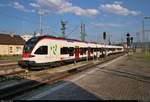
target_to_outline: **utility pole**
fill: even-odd
[[[144,22],[145,24],[144,20],[149,20],[150,18],[149,16],[145,16],[147,17],[144,17],[143,22],[143,34],[145,42],[144,47],[145,45],[146,54],[148,51],[148,43],[147,45],[148,41],[148,36],[146,40],[145,37],[145,31],[149,31],[150,30],[145,30],[144,25],[145,27]],[[146,41],[147,39],[147,43]]]
[[[40,35],[44,34],[43,33],[42,22],[43,24],[42,20],[42,16],[44,15],[44,13],[40,7],[39,15],[40,17]]]
[[[80,37],[82,41],[85,41],[85,35],[86,37],[85,28],[85,24],[81,23],[80,29],[81,27],[81,33],[80,31],[81,36]]]
[[[142,40],[143,43],[143,47],[146,51],[147,52],[148,47],[146,43],[145,35],[145,31],[148,31],[146,30],[145,30],[145,26],[144,28],[145,24],[144,20],[146,20],[150,19],[150,17],[144,17],[143,21],[142,22],[142,33],[143,37],[142,35],[143,39],[142,37],[143,42]],[[147,38],[148,38],[148,37],[147,36]]]
[[[62,20],[61,22],[61,26],[62,36],[64,39],[66,36],[65,29],[66,31],[66,22]]]
[[[141,44],[140,37],[140,33],[138,31],[136,34],[136,39],[135,50],[138,46],[139,47],[140,42]]]
[[[144,25],[144,19],[142,22],[142,36],[143,34],[142,39],[143,44],[145,40],[145,36]]]
[[[139,44],[140,40],[140,33],[138,31],[136,34],[136,40]]]

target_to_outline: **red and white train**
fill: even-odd
[[[122,53],[124,50],[123,46],[117,46],[100,44],[96,43],[88,42],[77,40],[60,38],[49,36],[39,36],[37,37],[33,37],[29,40],[28,40],[24,46],[22,60],[18,61],[18,63],[21,67],[28,68],[35,68],[33,69],[41,68],[47,66],[52,66],[61,62],[69,62],[82,60],[89,59],[94,57],[98,57],[98,58],[104,55],[116,54],[117,53]]]

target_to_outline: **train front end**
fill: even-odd
[[[31,54],[34,47],[38,41],[38,37],[32,37],[32,38],[28,40],[25,44],[23,49],[22,60],[20,60],[18,61],[18,65],[22,67],[23,68],[30,68],[33,64],[34,66],[34,63],[36,62],[32,61],[32,57],[35,57],[32,55]]]

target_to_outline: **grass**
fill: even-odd
[[[142,59],[146,61],[150,61],[150,52],[141,52],[143,53],[138,53],[134,54],[135,58],[137,58]]]
[[[3,55],[5,56],[0,56],[0,60],[4,60],[13,61],[17,61],[21,59],[23,57],[20,55]]]
[[[132,66],[134,68],[134,67],[137,68],[140,67],[140,68],[150,68],[150,63],[149,62],[150,62],[150,52],[147,52],[147,53],[146,52],[137,52],[131,55],[130,55],[127,57],[127,60],[130,60],[128,62],[131,62],[129,64],[131,64],[132,63],[134,66]],[[127,64],[128,64],[128,63]]]
[[[148,53],[143,53],[142,55],[145,60],[149,60],[150,62],[150,52],[146,52]]]

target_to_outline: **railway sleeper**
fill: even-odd
[[[4,81],[13,80],[19,80],[24,78],[25,77],[25,73],[24,75],[25,71],[23,70],[19,70],[21,71],[12,72],[4,74],[1,74],[0,77],[0,82]]]
[[[69,73],[74,73],[78,72],[78,68],[74,68],[67,71]]]
[[[0,77],[0,82],[3,82],[11,80],[19,80],[23,79],[23,77],[17,76],[7,76],[5,77]]]

